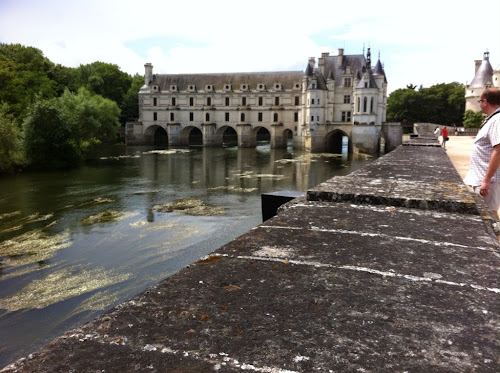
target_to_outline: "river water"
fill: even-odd
[[[112,147],[100,158],[74,170],[24,174],[0,178],[0,368],[20,357],[27,355],[49,341],[156,283],[261,223],[261,194],[281,190],[304,191],[335,175],[345,175],[371,162],[371,158],[364,156],[349,156],[315,155],[289,149],[272,149],[265,145],[252,149],[225,148],[157,149],[149,147]]]

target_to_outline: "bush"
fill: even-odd
[[[465,128],[480,128],[484,118],[482,113],[480,112],[475,112],[471,110],[466,110],[463,116],[463,123]]]

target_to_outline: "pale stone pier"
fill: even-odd
[[[481,199],[470,193],[437,140],[419,138],[393,151],[364,168],[345,177],[336,177],[309,190],[306,195],[282,206],[276,216],[165,280],[81,327],[70,331],[38,351],[5,368],[2,372],[272,372],[500,372],[500,246]]]

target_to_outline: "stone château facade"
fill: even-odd
[[[471,110],[475,112],[480,112],[481,110],[478,101],[483,91],[487,88],[495,87],[500,88],[500,65],[495,71],[489,61],[489,53],[487,50],[483,56],[483,60],[475,60],[475,74],[473,80],[466,87],[465,97],[466,99],[466,110]]]
[[[126,137],[129,144],[151,144],[161,139],[170,146],[187,146],[196,137],[202,139],[203,146],[223,146],[226,131],[236,132],[239,147],[255,147],[258,133],[268,132],[272,148],[285,148],[293,138],[293,148],[306,149],[315,152],[341,152],[343,139],[348,139],[349,150],[370,153],[377,152],[381,143],[386,145],[386,150],[391,150],[401,143],[401,127],[397,124],[386,124],[387,80],[380,60],[372,67],[370,49],[366,55],[344,55],[344,49],[339,49],[336,57],[324,52],[319,59],[317,67],[315,58],[310,58],[304,71],[292,71],[204,74],[153,74],[153,66],[149,62],[145,66],[145,84],[139,92],[139,119],[133,123],[127,123]]]

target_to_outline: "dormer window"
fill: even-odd
[[[188,88],[188,90],[192,92],[196,91],[196,86],[194,85],[189,85]]]
[[[206,85],[205,88],[206,91],[209,92],[210,92],[214,90],[214,86],[210,84],[211,85]]]
[[[242,84],[240,88],[240,90],[245,91],[247,91],[249,88],[248,84]]]
[[[264,83],[260,83],[257,85],[257,89],[260,91],[264,91],[266,88]]]
[[[294,85],[294,89],[297,90],[301,88],[299,87],[301,87],[299,83],[295,83]]]
[[[225,84],[224,86],[224,90],[226,91],[230,91],[232,88],[231,89],[231,84]]]
[[[281,84],[279,83],[275,83],[274,85],[274,89],[277,90],[281,90],[282,88]]]
[[[170,91],[173,92],[177,92],[177,85],[171,85],[170,87]]]

